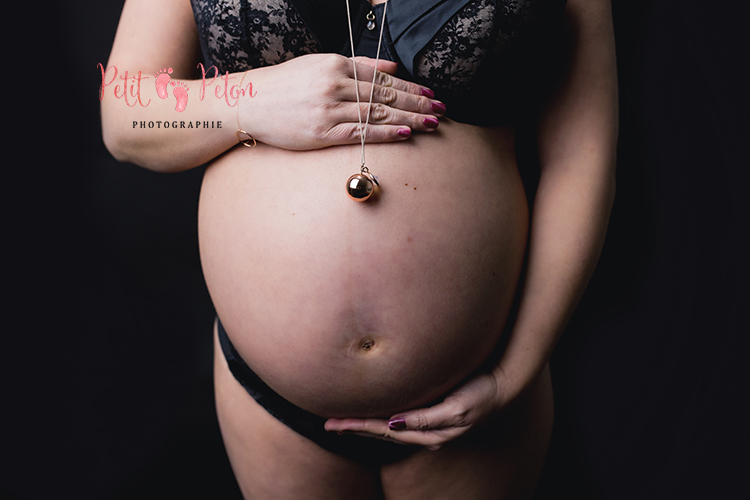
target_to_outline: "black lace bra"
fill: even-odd
[[[566,0],[389,0],[380,57],[400,63],[398,77],[427,86],[447,105],[447,116],[458,121],[487,126],[514,122],[528,105],[531,89],[539,88],[540,68],[549,63],[549,55],[560,42],[556,38]],[[221,73],[239,71],[280,63],[303,54],[323,52],[351,55],[345,0],[191,0],[199,35],[205,66],[215,65]],[[356,55],[375,56],[384,4],[373,6],[366,0],[350,0]],[[375,17],[374,25],[366,20],[370,11]]]

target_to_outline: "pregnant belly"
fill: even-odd
[[[216,160],[206,171],[200,202],[199,227],[201,258],[207,285],[217,311],[233,343],[246,362],[279,394],[302,408],[325,417],[389,416],[394,412],[422,405],[442,395],[480,366],[496,344],[506,321],[522,266],[528,218],[525,194],[516,167],[511,130],[478,128],[445,120],[437,133],[418,135],[403,143],[367,146],[367,164],[383,187],[377,198],[360,204],[347,198],[345,180],[359,170],[360,146],[335,147],[313,152],[292,152],[261,145],[253,149],[237,148]]]

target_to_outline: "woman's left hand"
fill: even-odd
[[[329,419],[325,424],[325,429],[334,432],[350,433],[407,444],[420,445],[432,450],[438,450],[448,442],[465,434],[503,408],[513,397],[507,386],[492,373],[484,373],[468,380],[454,390],[440,403],[432,407],[412,410],[395,414],[389,419]]]

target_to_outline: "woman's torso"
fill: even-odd
[[[328,417],[381,416],[427,403],[450,389],[477,368],[495,347],[509,311],[522,265],[528,218],[523,186],[516,165],[512,127],[489,128],[443,119],[437,133],[417,134],[403,143],[366,145],[367,165],[381,180],[382,190],[377,199],[360,204],[347,198],[344,181],[359,169],[360,145],[303,152],[280,150],[262,144],[253,149],[237,148],[220,157],[207,169],[201,194],[199,217],[201,254],[206,282],[219,315],[242,358],[279,394],[306,410]]]
[[[199,223],[202,264],[208,287],[220,318],[243,358],[274,390],[297,405],[322,416],[383,415],[432,400],[465,377],[485,359],[497,341],[511,303],[523,257],[527,221],[526,200],[515,162],[511,134],[507,129],[489,130],[450,122],[441,124],[438,132],[414,137],[405,143],[367,146],[368,164],[383,186],[377,199],[359,203],[347,198],[345,180],[359,168],[358,146],[330,148],[311,152],[293,152],[260,145],[253,149],[239,148],[215,161],[206,172],[201,194]]]

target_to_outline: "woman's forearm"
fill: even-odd
[[[189,0],[154,2],[147,0],[126,0],[108,64],[99,66],[102,77],[101,109],[104,142],[115,158],[160,171],[184,170],[203,164],[238,144],[237,129],[245,130],[257,140],[284,149],[309,150],[344,144],[354,144],[360,141],[359,118],[371,95],[373,105],[367,132],[368,143],[406,141],[413,131],[433,132],[436,118],[446,110],[422,86],[393,77],[397,64],[387,61],[376,62],[368,58],[358,58],[356,62],[338,54],[306,54],[275,65],[252,69],[244,73],[220,74],[212,67],[198,71],[198,34]],[[354,65],[360,82],[355,86]],[[237,107],[238,92],[244,92]],[[371,81],[376,85],[371,93]]]
[[[235,128],[232,124],[235,110],[221,100],[214,97],[213,90],[220,83],[217,79],[201,100],[201,73],[198,68],[199,52],[198,36],[190,0],[172,0],[164,2],[152,2],[148,0],[126,0],[108,61],[98,67],[102,82],[100,99],[103,138],[106,146],[115,158],[160,171],[174,171],[195,167],[231,148]],[[180,128],[181,122],[192,123],[193,128]],[[159,87],[161,96],[157,92],[157,74],[162,74]],[[204,127],[206,121],[213,122],[213,126]],[[170,126],[176,121],[177,129]],[[169,129],[163,125],[169,121]]]
[[[523,282],[518,314],[502,359],[496,368],[496,375],[514,381],[515,390],[521,390],[543,370],[559,337],[582,295],[596,265],[604,240],[615,191],[615,161],[618,126],[617,90],[614,39],[609,0],[568,0],[567,16],[572,36],[572,55],[570,68],[563,85],[541,120],[538,135],[541,174],[531,218],[527,272]]]
[[[533,208],[529,243],[528,266],[522,289],[518,314],[501,361],[496,368],[506,380],[513,380],[517,391],[529,384],[544,368],[558,339],[581,297],[595,267],[602,247],[614,194],[614,176],[607,172],[611,169],[602,165],[601,169],[575,169],[542,176]],[[591,170],[599,170],[599,174],[592,174]]]

